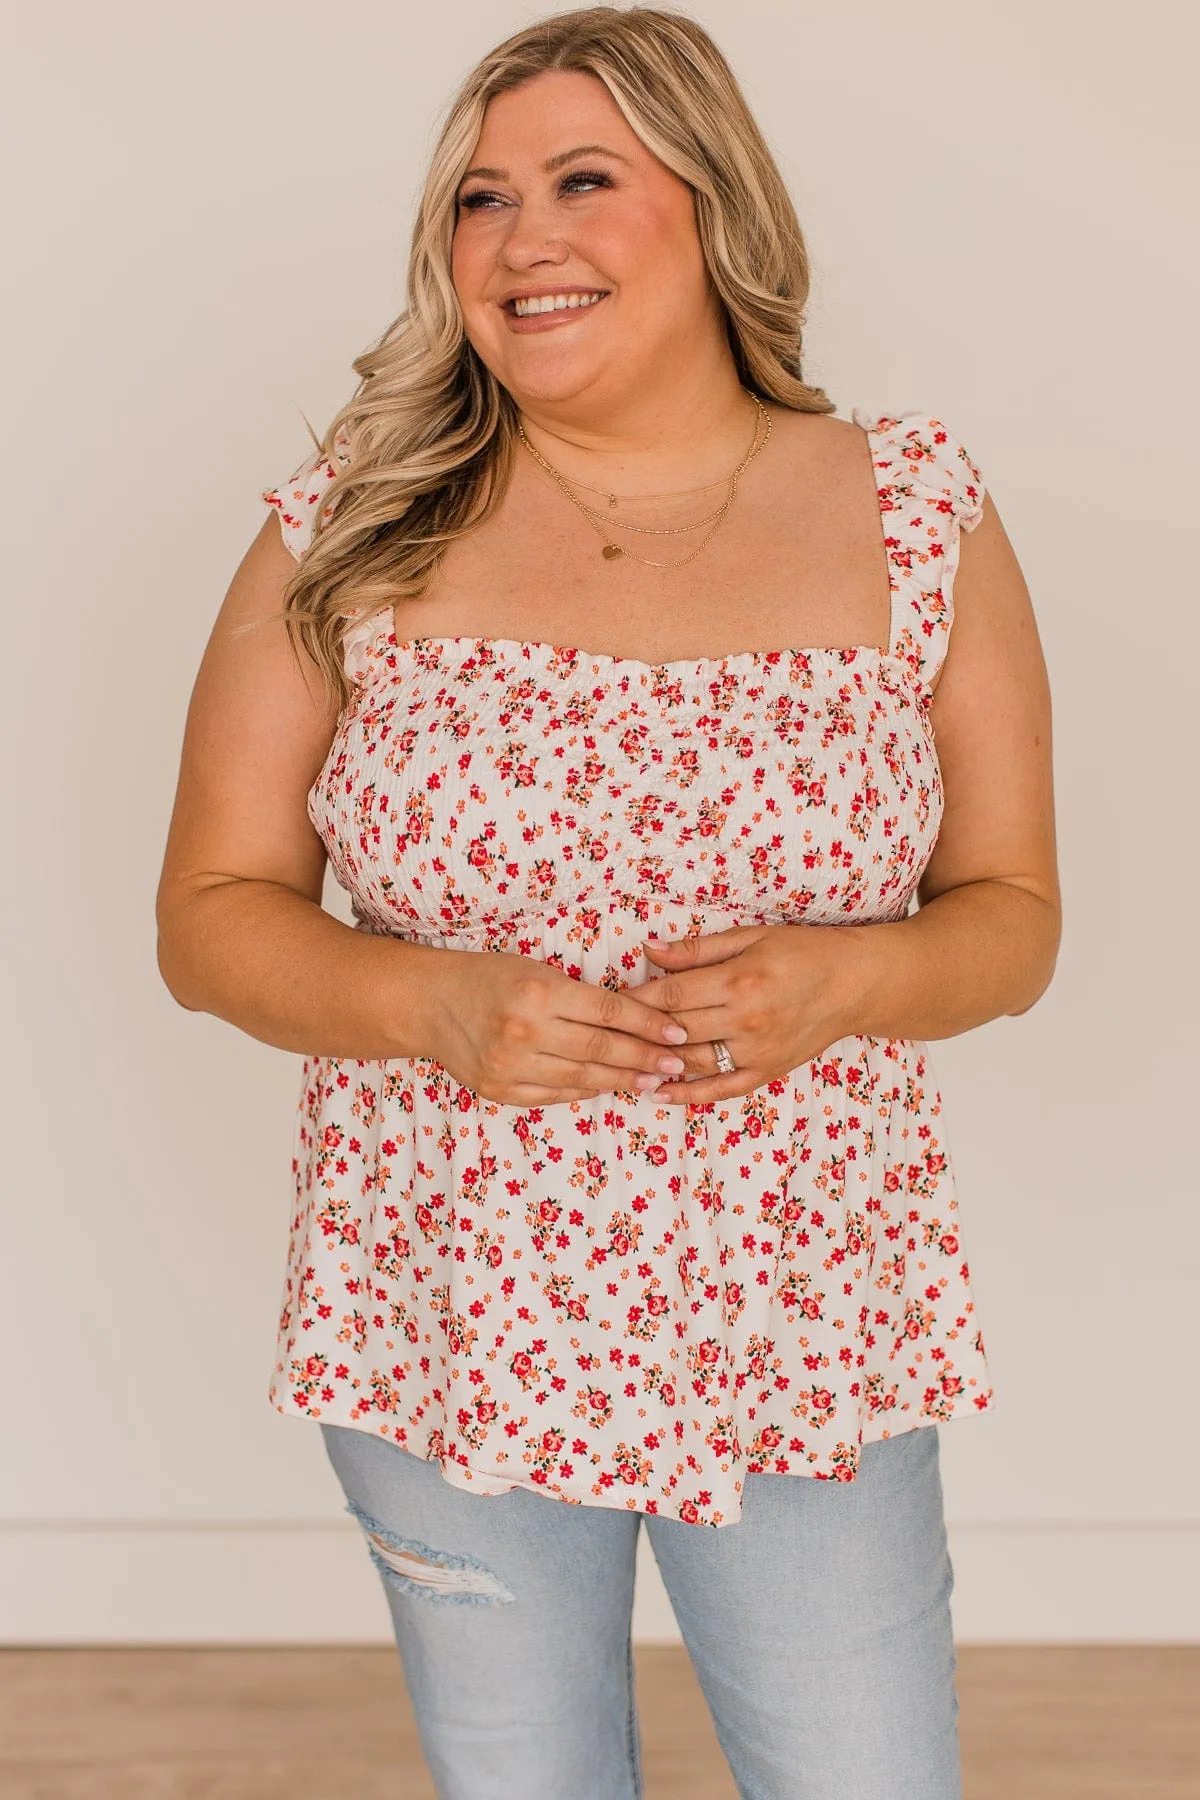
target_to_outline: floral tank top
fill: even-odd
[[[924,1043],[854,1035],[742,1098],[671,1107],[635,1090],[528,1109],[484,1099],[432,1058],[304,1058],[295,1127],[294,1202],[270,1402],[282,1413],[366,1430],[435,1463],[451,1485],[490,1495],[524,1487],[569,1503],[629,1509],[715,1527],[736,1523],[747,1473],[853,1481],[863,1443],[986,1410],[993,1394],[971,1293],[939,1093]],[[939,832],[943,796],[929,711],[930,685],[947,651],[960,532],[978,524],[985,490],[978,470],[943,422],[922,412],[875,417],[853,410],[871,442],[893,600],[889,646],[755,651],[653,664],[550,643],[460,636],[398,639],[387,611],[351,624],[344,652],[354,687],[307,805],[359,930],[459,949],[542,958],[575,979],[619,989],[657,976],[639,942],[753,923],[862,923],[903,919]],[[302,556],[333,464],[315,457],[266,494],[293,555]]]

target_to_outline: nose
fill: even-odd
[[[512,209],[510,221],[501,245],[501,259],[507,267],[521,273],[542,263],[558,268],[566,263],[570,255],[569,247],[554,231],[554,223],[548,210],[529,201]]]

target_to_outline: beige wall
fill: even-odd
[[[385,1636],[384,1607],[312,1425],[279,1419],[266,1404],[286,1237],[295,1059],[174,1006],[155,972],[153,901],[189,689],[216,607],[262,515],[257,490],[291,470],[308,443],[299,408],[321,425],[351,388],[350,360],[399,311],[411,204],[439,110],[470,59],[538,9],[499,3],[170,7],[69,4],[16,18],[6,184],[8,415],[7,933],[4,1369],[7,1379],[0,1550],[0,1635],[51,1641]],[[1197,54],[1193,9],[1185,4],[798,4],[713,0],[693,7],[727,50],[792,183],[815,262],[808,368],[840,405],[941,412],[980,463],[1030,579],[1054,683],[1066,931],[1057,981],[1035,1011],[938,1047],[981,1318],[999,1395],[995,1412],[942,1431],[960,1638],[1184,1638],[1200,1636],[1200,1483],[1195,1368],[1198,1244],[1193,1126],[1195,763],[1197,396],[1195,212],[1185,127]],[[651,1569],[638,1602],[642,1636],[671,1633]]]

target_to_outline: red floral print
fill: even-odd
[[[994,1398],[971,1294],[939,1096],[925,1044],[854,1036],[742,1099],[669,1107],[635,1091],[527,1110],[483,1099],[432,1059],[305,1058],[295,1132],[294,1208],[270,1401],[282,1413],[370,1430],[439,1465],[446,1481],[485,1494],[527,1487],[570,1503],[628,1508],[714,1527],[737,1522],[747,1473],[853,1481],[863,1443],[986,1409]],[[654,664],[538,642],[456,636],[398,640],[388,613],[354,623],[344,645],[354,690],[307,803],[359,929],[439,945],[540,957],[579,980],[620,988],[653,977],[639,941],[745,924],[869,922],[902,919],[936,840],[944,798],[927,706],[951,627],[959,532],[978,523],[985,489],[978,471],[942,421],[924,414],[873,417],[853,412],[871,440],[893,590],[890,646],[755,652]],[[333,464],[312,459],[264,499],[279,509],[284,540],[301,556]]]

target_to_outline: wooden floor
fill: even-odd
[[[9,1800],[436,1800],[416,1744],[396,1653],[389,1648],[18,1649],[0,1650],[0,1797]],[[961,1648],[958,1685],[967,1800],[1200,1800],[1200,1647],[1095,1647]],[[684,1652],[655,1646],[636,1652],[648,1800],[737,1800]]]

